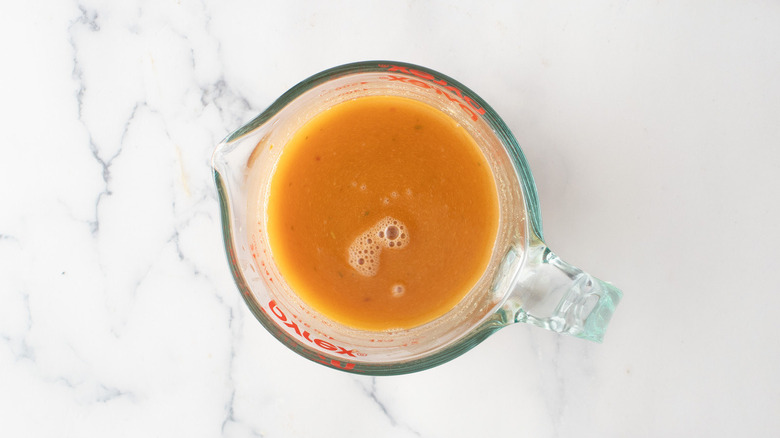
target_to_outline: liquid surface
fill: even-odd
[[[489,165],[470,135],[445,114],[423,103],[399,97],[375,96],[346,101],[316,116],[295,134],[282,153],[271,181],[267,210],[269,243],[279,271],[303,302],[337,322],[360,329],[375,330],[409,328],[429,322],[452,309],[480,278],[489,261],[498,226],[498,203],[495,184]]]

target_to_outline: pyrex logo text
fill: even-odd
[[[387,67],[389,72],[399,72],[415,76],[421,79],[434,83],[453,93],[469,105],[467,105],[459,101],[449,93],[445,92],[440,87],[433,87],[425,82],[405,76],[389,75],[385,78],[391,81],[398,81],[409,84],[428,89],[432,89],[438,94],[447,98],[449,101],[457,103],[461,109],[468,113],[470,118],[475,121],[478,120],[477,114],[482,115],[486,112],[478,103],[455,87],[449,84],[444,80],[436,77],[429,73],[402,66],[390,65],[380,65],[380,67]]]
[[[274,316],[280,320],[285,326],[292,329],[297,336],[325,350],[331,351],[335,353],[352,357],[356,357],[354,349],[352,350],[348,350],[343,347],[335,345],[329,342],[319,338],[313,338],[308,331],[300,329],[297,323],[288,318],[284,313],[277,305],[274,300],[269,302],[269,307]]]

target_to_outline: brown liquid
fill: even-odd
[[[272,178],[267,209],[269,244],[280,273],[304,302],[331,319],[359,329],[378,330],[409,328],[429,322],[452,309],[479,280],[489,261],[497,231],[499,214],[496,188],[489,165],[471,136],[450,117],[427,105],[403,97],[377,96],[360,98],[334,106],[308,122],[285,147]]]

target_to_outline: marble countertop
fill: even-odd
[[[7,2],[0,17],[3,152],[0,177],[0,435],[8,437],[462,437],[507,436],[549,437],[764,436],[780,431],[780,337],[773,313],[780,308],[780,286],[775,278],[780,260],[780,5],[770,1],[676,2],[634,1],[562,2],[443,2],[61,1]],[[602,345],[557,335],[523,324],[505,328],[460,358],[433,369],[411,375],[375,378],[337,372],[304,360],[279,343],[258,324],[241,299],[231,278],[221,241],[218,202],[210,168],[212,149],[224,136],[254,116],[295,83],[330,66],[367,59],[394,59],[420,64],[456,77],[491,103],[517,136],[532,167],[540,195],[547,243],[566,260],[619,286],[625,292]]]

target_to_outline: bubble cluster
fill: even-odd
[[[383,249],[401,249],[409,244],[409,232],[404,223],[388,215],[357,237],[350,246],[348,252],[348,263],[360,274],[366,276],[373,276],[377,273],[380,262],[380,255]],[[403,295],[403,290],[399,293]]]

